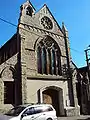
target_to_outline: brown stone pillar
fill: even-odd
[[[59,97],[59,115],[61,116],[65,116],[64,106],[63,97],[63,91],[61,90],[60,89],[58,93]]]
[[[49,51],[50,50],[46,49],[47,61],[47,74],[50,74],[50,62],[49,55]]]
[[[57,48],[55,51],[55,63],[56,75],[58,75],[58,63],[57,52]]]
[[[45,68],[44,63],[44,47],[42,45],[41,52],[42,50],[41,54],[42,66],[42,74],[44,74],[44,66]]]
[[[54,55],[53,51],[54,52],[52,48],[51,51],[51,72],[53,76],[54,72],[54,68],[55,70],[54,65],[54,58],[53,53]]]

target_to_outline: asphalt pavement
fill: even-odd
[[[90,115],[82,115],[78,116],[68,117],[58,117],[58,120],[90,120]],[[8,116],[8,118],[4,115],[0,114],[0,120],[8,120],[9,118]]]
[[[58,120],[90,120],[90,115],[79,115],[81,116],[77,116],[67,117],[58,117]]]

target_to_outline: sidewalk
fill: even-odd
[[[78,116],[68,117],[58,117],[58,120],[90,120],[90,115],[82,115]]]

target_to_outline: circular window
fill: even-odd
[[[53,28],[53,25],[51,20],[49,20],[51,19],[46,16],[45,15],[42,19],[41,17],[41,24],[42,24],[44,28],[49,30]]]

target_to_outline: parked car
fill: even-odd
[[[36,104],[34,105],[20,105],[16,107],[15,107],[5,114],[7,116],[8,116],[9,119],[7,120],[57,120],[56,112],[52,105],[46,104]]]

